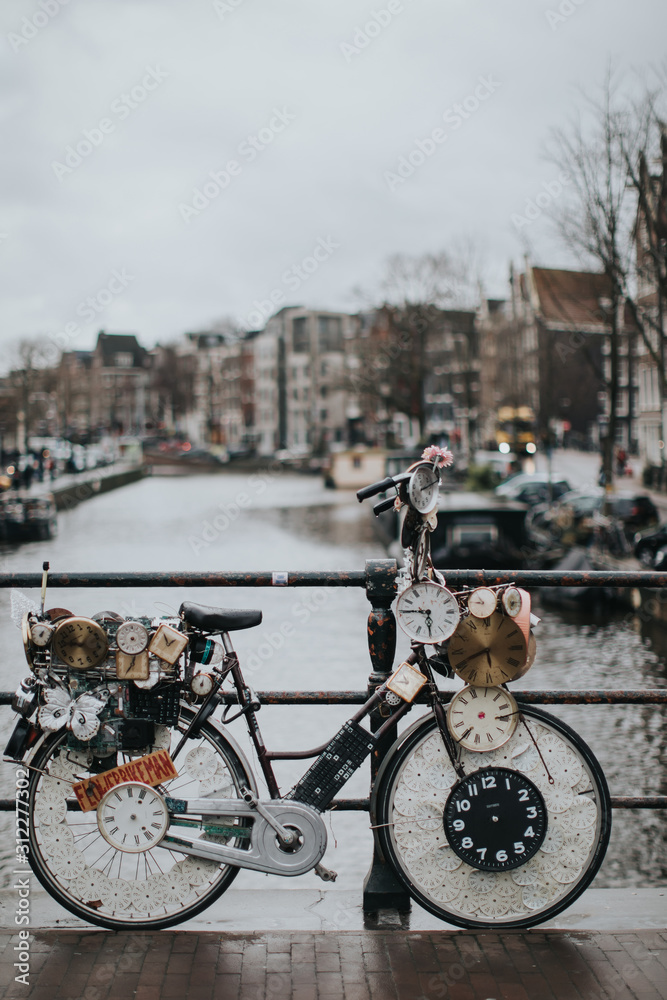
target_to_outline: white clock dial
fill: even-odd
[[[194,675],[190,683],[191,689],[194,694],[201,697],[206,696],[210,693],[213,687],[213,678],[207,673],[199,673]]]
[[[448,708],[447,715],[448,727],[454,739],[468,750],[481,752],[494,750],[505,744],[511,737],[516,727],[518,719],[518,707],[513,697],[501,687],[484,687],[466,686],[454,696]]]
[[[522,608],[522,597],[520,591],[515,587],[509,587],[502,593],[502,600],[503,606],[507,614],[511,617],[516,617],[520,612]]]
[[[51,626],[44,623],[33,623],[30,628],[30,637],[33,644],[40,648],[44,648],[50,643],[54,630]]]
[[[437,506],[440,480],[438,470],[431,464],[425,463],[417,466],[412,473],[408,486],[408,496],[413,507],[420,513],[429,513]]]
[[[100,832],[106,841],[117,850],[129,853],[142,853],[154,847],[162,840],[169,824],[169,817],[166,805],[161,796],[151,787],[139,782],[128,782],[117,785],[108,791],[101,800],[97,809],[97,821]]]
[[[482,619],[488,618],[496,610],[497,600],[497,596],[495,592],[489,588],[483,587],[479,587],[472,592],[468,598],[467,604],[469,612],[476,617]]]
[[[144,625],[138,622],[128,621],[119,626],[116,636],[116,641],[119,649],[123,652],[131,655],[135,655],[144,651],[148,644],[148,632]]]
[[[399,595],[396,607],[397,622],[410,638],[421,643],[432,644],[443,642],[453,634],[460,620],[460,613],[456,598],[447,588],[429,581],[422,581],[409,587]]]

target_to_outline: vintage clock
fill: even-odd
[[[419,513],[428,514],[437,506],[439,493],[440,478],[438,470],[430,463],[423,463],[416,466],[412,472],[407,488],[410,503]]]
[[[105,658],[108,652],[108,640],[104,629],[96,621],[83,617],[72,617],[61,622],[55,630],[52,643],[52,649],[58,659],[71,668],[84,670],[92,668],[100,664]]]
[[[492,751],[504,745],[512,736],[516,728],[519,710],[516,701],[506,690],[500,687],[481,687],[467,686],[455,694],[447,710],[447,721],[450,732],[455,741],[465,749],[478,752]]]
[[[459,607],[455,596],[445,587],[430,581],[422,581],[413,584],[399,595],[396,606],[396,618],[403,631],[412,639],[420,643],[433,644],[443,642],[453,634],[460,619]]]
[[[148,631],[144,625],[139,622],[131,621],[126,621],[118,627],[116,635],[116,640],[119,650],[124,653],[129,655],[142,653],[148,645],[149,637]]]
[[[481,619],[470,616],[461,621],[453,634],[448,647],[448,657],[453,670],[468,683],[477,686],[492,686],[513,680],[524,670],[527,658],[527,645],[523,633],[514,620],[495,611],[489,618]]]
[[[485,587],[478,587],[468,596],[467,605],[470,614],[481,619],[487,618],[496,611],[497,603],[497,596],[495,592],[489,588]]]
[[[509,870],[522,866],[536,854],[543,842],[547,831],[547,812],[543,797],[538,788],[522,773],[502,767],[492,767],[479,770],[459,781],[453,788],[446,802],[444,813],[444,826],[449,846],[461,859],[476,869],[497,872]]]

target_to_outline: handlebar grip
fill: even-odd
[[[388,477],[383,480],[370,485],[361,489],[356,493],[357,499],[361,502],[365,499],[373,496],[379,493],[396,486],[395,480],[391,477]]]
[[[390,509],[394,507],[395,500],[396,499],[392,497],[384,500],[373,506],[373,510],[376,516],[382,512]]]

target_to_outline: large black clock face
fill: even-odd
[[[446,804],[444,814],[444,826],[449,845],[460,858],[474,868],[487,871],[503,871],[520,867],[536,854],[544,840],[547,828],[547,813],[543,798],[537,787],[521,773],[505,768],[493,767],[479,770],[461,780],[453,787]]]

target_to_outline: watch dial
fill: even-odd
[[[399,596],[396,607],[396,616],[401,627],[409,637],[421,643],[432,644],[442,642],[453,634],[460,619],[460,614],[457,601],[453,594],[446,588],[428,581],[412,584]]]
[[[520,591],[515,587],[510,587],[502,593],[502,600],[503,606],[507,614],[511,617],[516,617],[522,609],[522,599]]]
[[[479,587],[470,594],[467,601],[468,611],[475,617],[484,619],[489,617],[496,610],[497,602],[497,596],[495,592],[489,588],[483,587]]]
[[[30,635],[32,643],[39,648],[44,648],[48,645],[53,635],[53,628],[43,623],[34,623],[30,629]]]
[[[120,625],[117,631],[116,638],[118,648],[123,652],[129,654],[137,654],[143,652],[146,648],[148,644],[148,632],[144,625],[138,622],[129,621]]]
[[[454,739],[463,747],[471,751],[486,752],[502,747],[511,737],[516,727],[518,719],[518,707],[513,697],[504,688],[494,687],[479,687],[467,686],[456,694],[449,706],[447,716],[448,727]]]
[[[213,687],[213,679],[208,673],[200,673],[194,675],[191,681],[191,689],[194,694],[198,696],[205,696],[209,694]]]
[[[163,799],[152,787],[135,782],[128,782],[112,788],[101,800],[97,810],[97,819],[99,830],[107,842],[117,850],[130,853],[139,853],[147,851],[156,846],[165,834],[169,823],[169,815]]]
[[[438,472],[433,465],[427,463],[418,466],[413,472],[408,485],[408,493],[412,506],[421,513],[428,513],[437,505],[440,481]]]
[[[448,655],[451,666],[459,676],[472,685],[489,687],[510,681],[521,675],[526,663],[527,649],[523,633],[515,622],[496,611],[488,619],[477,619],[471,616],[463,620],[457,628],[449,644]]]
[[[444,826],[449,846],[464,861],[474,868],[485,871],[504,871],[520,867],[536,854],[544,840],[547,828],[547,812],[543,797],[538,788],[525,775],[506,768],[494,767],[479,770],[458,782],[452,790],[444,809]]]

